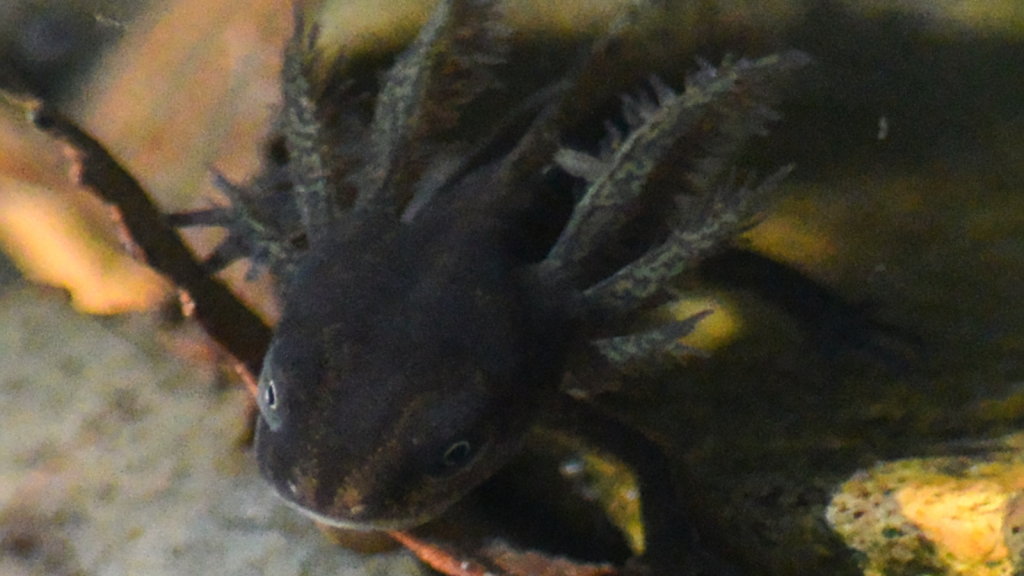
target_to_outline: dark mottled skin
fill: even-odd
[[[510,218],[481,199],[494,174],[486,169],[468,178],[446,201],[434,203],[410,225],[388,218],[339,222],[331,240],[308,253],[290,289],[262,379],[273,379],[278,430],[260,418],[256,444],[261,471],[286,498],[330,523],[356,527],[395,528],[416,524],[434,516],[505,463],[517,450],[520,438],[547,394],[555,394],[570,336],[562,299],[529,278],[518,255],[510,247]],[[474,202],[459,202],[469,194]]]

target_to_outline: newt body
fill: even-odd
[[[559,82],[474,146],[464,148],[453,169],[434,169],[452,158],[434,138],[458,123],[460,109],[494,86],[489,68],[503,57],[499,1],[443,0],[411,46],[383,79],[370,120],[346,110],[346,98],[329,99],[311,85],[308,68],[317,60],[302,20],[286,52],[281,133],[288,152],[248,186],[223,185],[233,202],[228,239],[213,260],[227,261],[244,247],[257,263],[269,264],[283,283],[284,308],[260,376],[256,449],[261,473],[287,502],[323,523],[357,529],[397,529],[431,520],[511,458],[548,397],[557,393],[567,366],[584,362],[609,371],[673,349],[703,314],[640,334],[624,334],[636,312],[657,304],[668,282],[744,228],[758,209],[758,202],[789,170],[784,168],[756,187],[738,183],[727,159],[776,117],[769,108],[787,71],[803,66],[807,58],[796,51],[700,69],[679,93],[655,80],[642,96],[626,99],[622,117],[628,130],[612,129],[597,155],[560,147],[562,125],[587,115],[577,103],[593,101],[592,84]],[[538,251],[536,208],[551,199],[545,176],[555,169],[576,178],[578,198],[562,228]],[[709,157],[693,160],[689,179],[655,191],[647,183],[685,135],[702,144]],[[601,42],[573,76],[599,78],[598,65],[615,50],[615,42]],[[639,222],[652,224],[639,250],[618,251],[619,236]],[[644,6],[638,5],[610,30],[626,30]],[[509,137],[507,126],[521,127],[507,147],[495,144]]]

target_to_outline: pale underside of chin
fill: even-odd
[[[329,526],[348,530],[365,531],[385,531],[409,529],[423,524],[436,517],[437,513],[424,513],[420,515],[400,518],[358,519],[345,517],[333,516],[306,507],[275,491],[278,496],[290,507],[319,523]]]

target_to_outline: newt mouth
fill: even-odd
[[[404,516],[391,514],[377,506],[368,505],[358,501],[349,504],[338,501],[332,502],[331,506],[321,506],[316,504],[314,494],[292,481],[285,481],[283,486],[278,481],[272,481],[274,492],[288,506],[320,524],[341,529],[365,532],[370,531],[385,531],[409,529],[424,524],[440,515],[448,506],[448,501],[416,514]]]
[[[372,518],[361,519],[350,517],[341,517],[328,515],[303,505],[290,498],[279,490],[275,490],[275,494],[290,507],[318,523],[332,527],[363,532],[374,531],[381,531],[404,530],[421,525],[433,519],[434,515],[425,515],[421,517],[395,518]],[[356,505],[351,512],[355,516],[365,512],[365,508],[361,505]]]

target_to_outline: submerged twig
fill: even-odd
[[[104,201],[112,205],[119,211],[122,222],[144,254],[149,265],[166,276],[188,294],[194,305],[193,315],[211,337],[242,362],[250,372],[257,375],[272,331],[258,316],[243,305],[224,284],[212,277],[186,246],[174,228],[169,225],[132,175],[123,168],[100,143],[60,112],[44,103],[39,103],[32,109],[31,118],[37,127],[68,144],[76,155],[79,181]]]
[[[411,551],[422,561],[434,569],[449,576],[503,576],[490,571],[477,562],[459,558],[450,552],[440,548],[405,531],[389,531],[388,533],[392,538]]]

